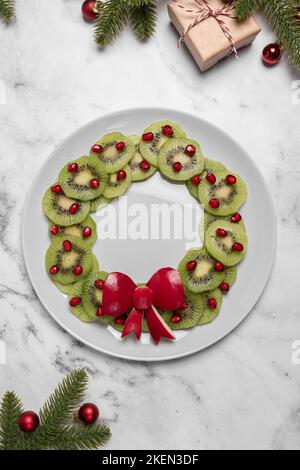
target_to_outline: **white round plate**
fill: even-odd
[[[265,287],[271,272],[276,246],[276,224],[272,200],[261,173],[248,154],[230,137],[213,125],[193,115],[170,109],[148,108],[140,108],[117,112],[102,117],[88,124],[66,139],[45,162],[34,181],[26,202],[24,213],[22,239],[25,262],[30,279],[41,302],[55,320],[74,337],[93,348],[110,355],[131,360],[150,361],[158,361],[174,359],[198,352],[222,339],[240,324],[257,302]],[[230,169],[240,174],[247,183],[249,194],[248,200],[242,210],[249,239],[249,249],[245,259],[238,268],[237,282],[229,295],[225,296],[221,312],[217,319],[211,324],[195,328],[178,336],[178,340],[173,342],[162,341],[156,347],[145,334],[142,342],[138,342],[133,338],[118,339],[104,326],[97,324],[89,324],[83,323],[69,312],[68,302],[49,279],[44,266],[45,253],[49,245],[48,224],[42,210],[42,197],[47,188],[56,181],[60,169],[70,160],[87,153],[93,143],[103,134],[117,130],[129,135],[141,133],[150,122],[165,119],[180,123],[190,137],[200,142],[205,155],[222,162]],[[135,242],[98,240],[93,250],[100,263],[100,268],[108,271],[117,270],[122,271],[132,276],[136,282],[145,281],[155,270],[168,265],[175,267],[185,252],[174,248],[176,244],[162,244],[160,248],[149,255],[146,241]],[[169,186],[175,200],[180,186],[158,181],[159,175],[155,175],[153,179],[141,184],[132,185],[131,187],[146,188],[141,196],[145,198],[145,192],[160,197],[160,189]],[[140,190],[130,189],[128,194],[138,194]]]

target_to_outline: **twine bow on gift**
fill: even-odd
[[[190,13],[197,15],[195,19],[181,34],[180,38],[178,42],[178,48],[182,42],[186,39],[185,38],[189,31],[202,22],[211,17],[215,19],[219,25],[222,31],[228,40],[230,44],[230,50],[229,55],[233,53],[238,61],[238,54],[235,42],[229,28],[223,20],[222,17],[237,19],[237,17],[232,14],[234,9],[236,5],[236,0],[229,1],[222,7],[215,10],[212,9],[207,0],[193,0],[200,7],[197,9],[189,9],[184,6],[180,4],[178,0],[172,0],[177,6],[185,11],[185,12]]]

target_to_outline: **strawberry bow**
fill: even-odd
[[[150,333],[155,343],[158,343],[162,337],[169,339],[176,339],[172,332],[158,312],[157,308],[170,311],[179,309],[183,306],[185,298],[184,293],[184,289],[178,271],[171,268],[162,268],[153,275],[146,285],[142,286],[137,286],[130,277],[125,274],[116,272],[110,273],[103,287],[103,298],[102,305],[103,313],[109,316],[120,316],[130,311],[122,332],[122,338],[133,333],[139,341],[141,335],[143,318],[147,321]]]

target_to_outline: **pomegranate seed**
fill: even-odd
[[[182,169],[182,164],[179,162],[174,162],[172,166],[173,170],[177,173],[179,173]]]
[[[211,199],[209,202],[210,207],[214,209],[217,209],[220,205],[220,203],[218,199]]]
[[[56,275],[59,271],[59,267],[57,265],[53,265],[50,269],[50,274],[52,275]]]
[[[188,307],[189,306],[187,302],[183,302],[185,303],[178,309],[181,310],[186,310]]]
[[[69,208],[70,215],[71,214],[73,215],[77,213],[80,207],[78,203],[73,203]]]
[[[91,236],[92,235],[92,231],[90,227],[85,227],[83,230],[82,234],[83,238],[87,238]]]
[[[68,165],[68,170],[70,173],[74,173],[78,171],[78,164],[76,163],[72,163]]]
[[[186,266],[187,270],[190,271],[194,271],[197,265],[197,262],[194,260],[190,261],[186,264]]]
[[[123,142],[119,142],[115,144],[117,145],[115,146],[118,151],[120,151],[120,152],[125,150],[126,146],[127,145]]]
[[[51,187],[51,191],[54,193],[59,194],[63,192],[61,186],[59,185],[55,185]]]
[[[75,307],[79,305],[81,302],[81,298],[79,297],[74,297],[70,299],[69,303],[71,307]]]
[[[91,151],[94,153],[101,154],[103,151],[104,150],[102,146],[97,144],[96,144],[92,146]]]
[[[104,281],[100,279],[97,279],[94,284],[96,288],[102,290],[104,286]]]
[[[223,272],[225,268],[224,269],[224,265],[220,262],[219,261],[215,262],[214,266],[214,270],[218,272]]]
[[[169,137],[173,137],[174,133],[174,132],[173,128],[169,125],[166,125],[162,127],[162,130],[163,134]]]
[[[96,316],[99,317],[103,316],[104,314],[103,310],[101,306],[99,306],[96,313]]]
[[[233,185],[236,184],[236,180],[237,181],[235,176],[233,175],[227,175],[226,179],[226,183],[229,185]]]
[[[141,169],[145,171],[149,170],[150,168],[150,164],[145,160],[144,160],[140,162],[139,167]]]
[[[114,324],[120,325],[125,324],[126,320],[126,316],[122,315],[123,316],[116,317],[114,321],[116,323]]]
[[[182,319],[181,315],[178,314],[174,314],[173,316],[172,314],[171,321],[173,324],[177,324],[181,322],[182,320]]]
[[[226,230],[219,228],[216,231],[216,235],[223,238],[227,236],[228,234],[228,232]]]
[[[233,251],[242,252],[244,249],[243,245],[241,243],[235,242],[232,247],[232,249]]]
[[[206,180],[211,184],[213,185],[216,181],[216,178],[214,174],[210,173],[209,172],[206,176]]]
[[[233,214],[231,218],[231,222],[233,223],[237,223],[242,219],[241,215],[237,212]]]
[[[78,276],[82,274],[83,270],[83,268],[79,265],[75,267],[74,266],[73,273],[77,276]]]
[[[191,157],[192,157],[196,154],[196,150],[197,151],[195,146],[190,144],[191,145],[187,145],[184,152],[185,152],[185,154]]]
[[[222,282],[219,287],[220,288],[222,292],[228,292],[230,289],[230,287],[228,283],[224,282]]]
[[[191,183],[195,186],[197,186],[201,183],[201,179],[199,175],[195,175],[197,176],[193,176],[191,179]]]
[[[126,171],[122,170],[120,170],[117,174],[117,179],[118,181],[122,181],[122,180],[126,179],[127,173],[126,175]]]
[[[208,298],[207,304],[210,309],[215,310],[217,307],[217,302],[215,298],[210,298],[209,300]]]
[[[72,244],[69,240],[65,240],[63,243],[63,247],[66,252],[71,252],[72,248]]]
[[[59,227],[57,226],[53,226],[50,230],[50,231],[52,235],[57,235],[59,232]]]
[[[100,185],[99,181],[96,179],[92,179],[90,182],[90,187],[93,189],[98,189]]]
[[[142,139],[143,141],[148,142],[153,141],[154,137],[154,134],[152,132],[148,132],[148,133],[143,134]]]

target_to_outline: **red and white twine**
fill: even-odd
[[[193,13],[197,15],[195,19],[181,34],[180,38],[178,42],[178,48],[184,40],[189,31],[199,24],[203,21],[211,17],[215,18],[219,25],[222,31],[228,40],[231,46],[230,50],[229,55],[233,53],[238,60],[238,54],[235,42],[229,28],[221,17],[224,16],[228,18],[237,19],[237,17],[232,15],[232,13],[236,5],[237,1],[235,0],[228,2],[222,7],[215,10],[212,9],[207,0],[192,0],[199,5],[199,9],[196,10],[187,8],[181,4],[180,4],[178,0],[172,0],[177,6],[183,10],[188,13]]]

